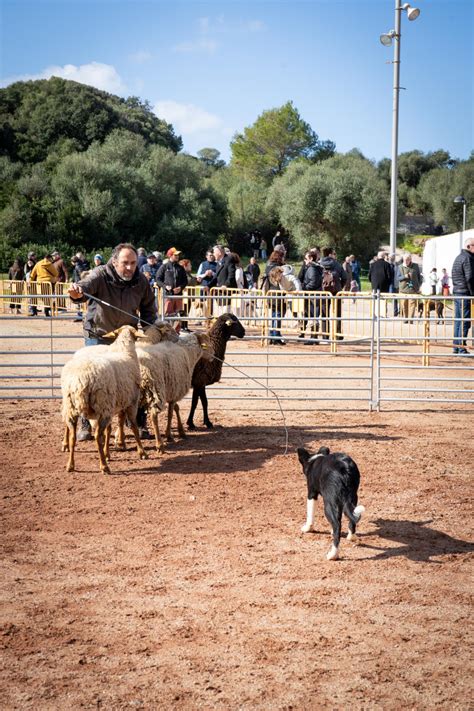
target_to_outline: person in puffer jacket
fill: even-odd
[[[470,319],[472,299],[466,297],[474,297],[474,238],[467,238],[464,244],[464,248],[458,256],[454,260],[451,273],[451,277],[453,288],[453,295],[465,298],[454,299],[455,313],[454,329],[453,354],[467,355],[469,353],[466,347],[467,336],[471,325]]]
[[[302,287],[303,291],[318,292],[322,290],[322,280],[323,270],[318,261],[320,254],[318,248],[314,248],[307,251],[304,256],[304,262],[299,275],[301,279]],[[317,343],[318,321],[321,310],[321,297],[307,295],[304,301],[304,317],[300,323],[301,332],[298,338],[304,339],[308,321],[311,321],[311,331],[310,340],[305,342],[309,345]]]

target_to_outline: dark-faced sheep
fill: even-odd
[[[210,361],[202,358],[195,366],[192,378],[192,384],[193,390],[191,407],[187,422],[188,430],[196,430],[193,420],[198,401],[201,400],[205,426],[209,429],[214,427],[208,416],[208,402],[206,392],[206,386],[219,382],[222,374],[222,367],[228,341],[231,336],[242,339],[245,335],[244,327],[235,315],[229,313],[219,316],[209,331],[211,345],[215,358]]]

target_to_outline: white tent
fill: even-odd
[[[424,278],[422,289],[422,293],[426,294],[430,294],[430,286],[428,277],[433,267],[436,267],[439,278],[444,267],[450,277],[453,261],[460,253],[467,238],[474,238],[474,229],[467,230],[429,239],[426,243],[423,254],[422,271]]]

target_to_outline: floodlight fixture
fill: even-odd
[[[409,21],[413,21],[417,19],[418,18],[420,14],[420,9],[416,8],[410,6],[409,3],[405,3],[401,8],[407,12],[407,16]]]
[[[381,34],[380,37],[380,41],[384,46],[388,47],[392,45],[393,38],[397,37],[395,30],[391,29],[388,33]]]

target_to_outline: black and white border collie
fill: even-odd
[[[330,453],[329,447],[321,447],[315,455],[302,448],[298,448],[298,457],[307,480],[307,517],[306,522],[301,529],[303,533],[313,531],[316,500],[319,494],[323,497],[325,515],[332,527],[333,541],[332,547],[326,556],[328,560],[333,560],[338,558],[341,529],[341,521],[343,512],[349,520],[348,526],[349,530],[347,538],[355,542],[356,538],[355,534],[357,525],[365,508],[361,505],[357,505],[358,497],[357,493],[360,481],[359,469],[353,459],[344,453]]]

